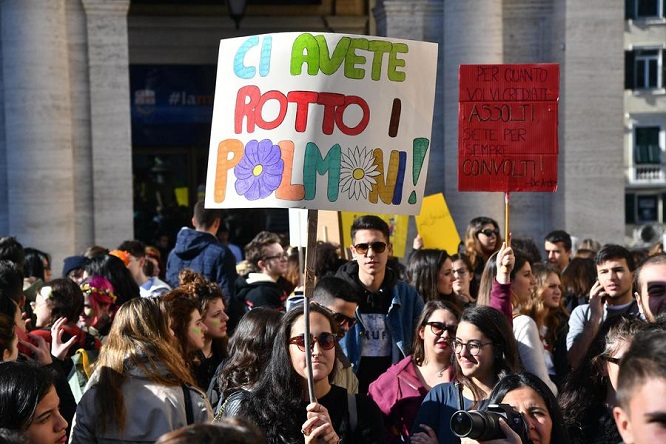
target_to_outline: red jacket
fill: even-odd
[[[384,415],[386,443],[394,443],[409,442],[409,434],[422,402],[428,392],[427,388],[421,383],[414,363],[410,355],[392,366],[375,381],[370,384],[368,394],[376,403]]]
[[[101,343],[99,339],[86,332],[77,326],[71,326],[63,325],[63,331],[62,341],[65,342],[69,340],[72,336],[76,336],[77,340],[68,351],[68,358],[74,355],[78,349],[82,348],[86,350],[99,350],[101,347]],[[42,329],[37,329],[30,332],[31,335],[41,336],[49,345],[52,341],[50,328],[44,328]]]

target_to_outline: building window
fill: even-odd
[[[625,224],[636,224],[636,208],[635,201],[636,195],[629,193],[625,195]]]
[[[637,19],[660,18],[664,18],[664,13],[665,9],[664,0],[626,0],[625,7],[627,19]]]
[[[660,51],[653,49],[648,50],[639,50],[635,51],[635,89],[658,89],[661,85],[658,74],[661,63],[660,56]]]
[[[661,128],[657,126],[650,126],[648,127],[638,127],[634,129],[634,163],[638,165],[643,164],[661,164],[661,149],[659,141]]]
[[[658,196],[654,195],[636,195],[637,203],[637,223],[658,222]]]
[[[625,52],[625,89],[642,90],[660,89],[664,87],[665,81],[664,82],[663,50],[655,48],[642,48]]]

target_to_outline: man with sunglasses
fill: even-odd
[[[386,222],[374,215],[366,215],[353,220],[351,231],[353,260],[342,266],[336,275],[350,283],[359,297],[359,306],[356,312],[357,322],[351,332],[343,337],[340,342],[341,347],[351,362],[359,381],[359,390],[362,394],[367,392],[369,384],[375,380],[393,364],[411,353],[411,346],[416,325],[424,305],[422,298],[413,287],[399,280],[395,272],[386,265],[393,250],[389,240],[389,228]]]
[[[553,230],[545,236],[544,247],[547,258],[547,262],[557,266],[560,270],[561,273],[569,263],[572,252],[572,240],[570,235],[566,232],[562,230]]]
[[[286,271],[288,254],[284,251],[277,234],[262,230],[245,248],[246,258],[250,265],[252,271],[237,278],[235,286],[235,296],[230,305],[228,328],[231,333],[240,319],[246,312],[256,307],[265,306],[283,311],[287,297],[285,290],[283,275]]]
[[[635,271],[635,287],[638,291],[634,293],[641,314],[644,319],[651,323],[655,322],[657,317],[662,313],[666,314],[666,254],[662,253],[650,257]]]
[[[355,313],[359,302],[357,294],[348,282],[338,277],[332,276],[324,276],[318,280],[313,293],[312,301],[329,313],[338,325],[340,330],[340,337],[346,335],[349,330],[353,328],[357,321]],[[336,362],[337,370],[333,383],[338,386],[346,388],[350,394],[357,394],[359,386],[358,379],[354,373],[350,361],[343,353],[336,354]]]

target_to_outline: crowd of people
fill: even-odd
[[[388,224],[374,214],[357,217],[351,227],[351,246],[317,243],[314,290],[304,297],[301,254],[276,233],[260,232],[244,249],[217,238],[223,214],[196,203],[191,226],[180,229],[173,249],[167,253],[137,240],[124,240],[115,249],[97,245],[64,260],[62,276],[54,276],[50,254],[23,246],[15,237],[0,237],[0,443],[365,443],[435,443],[646,444],[666,441],[666,253],[649,253],[586,239],[575,249],[570,235],[560,229],[547,234],[540,249],[533,239],[502,239],[498,222],[485,216],[471,220],[458,251],[449,252],[426,245],[418,235],[404,264],[394,256]]]

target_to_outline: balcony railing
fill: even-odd
[[[658,164],[646,164],[644,165],[637,165],[627,168],[627,178],[630,185],[655,184],[666,184],[666,165]]]

